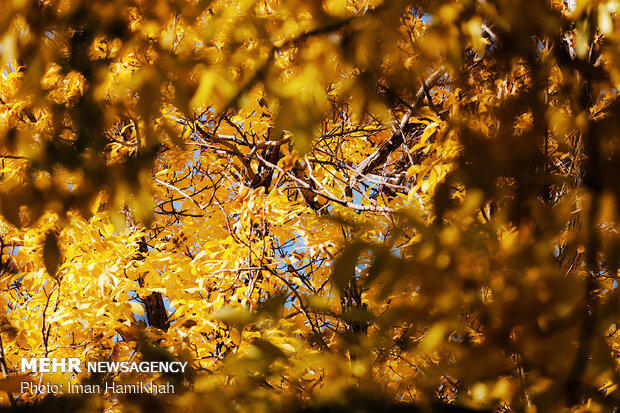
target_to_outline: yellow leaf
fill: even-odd
[[[443,322],[438,322],[433,325],[420,342],[419,347],[421,353],[426,354],[430,353],[434,351],[439,347],[441,343],[445,341],[448,330],[447,324]]]
[[[434,134],[438,127],[438,124],[434,122],[428,125],[424,130],[424,131],[419,140],[419,144],[425,143],[428,139],[428,138]]]
[[[129,305],[131,312],[137,314],[141,316],[145,316],[145,309],[143,305],[139,303],[133,301],[129,301],[127,304]]]

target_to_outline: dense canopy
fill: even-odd
[[[620,298],[618,284],[620,196],[620,30],[617,0],[423,0],[6,0],[0,18],[0,362],[0,407],[49,410],[58,406],[83,411],[391,411],[596,412],[619,408]],[[21,357],[76,357],[84,361],[184,361],[190,366],[186,373],[22,374]],[[20,389],[21,382],[75,384],[155,382],[175,384],[175,394],[44,394]]]

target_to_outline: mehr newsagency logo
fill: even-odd
[[[155,375],[161,373],[185,373],[188,362],[174,361],[148,361],[136,362],[122,361],[118,362],[110,361],[97,361],[87,362],[84,366],[79,358],[22,358],[20,364],[21,373],[63,373],[72,374],[86,371],[90,373],[143,373]],[[109,381],[102,384],[73,384],[69,382],[65,385],[61,384],[44,383],[38,384],[24,380],[21,384],[21,392],[58,394],[59,393],[140,393],[165,394],[174,393],[174,385],[168,382],[157,384],[149,381],[126,384]]]

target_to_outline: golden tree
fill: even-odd
[[[618,380],[618,273],[619,154],[617,89],[620,82],[618,1],[457,0],[438,2],[359,0],[180,0],[82,1],[4,1],[0,29],[0,179],[0,281],[1,405],[15,408],[92,410],[153,409],[212,411],[602,411],[620,405],[614,392]],[[183,374],[20,374],[19,360],[23,357],[77,357],[84,361],[183,360],[191,367]],[[20,382],[94,385],[102,382],[132,383],[138,380],[175,383],[175,394],[161,395],[21,393]]]

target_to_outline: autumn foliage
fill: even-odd
[[[620,48],[619,3],[614,0],[464,0],[431,1],[379,0],[7,0],[0,2],[0,368],[0,407],[28,410],[115,411],[283,412],[380,411],[599,412],[620,409],[620,324],[620,289],[618,285],[620,197]],[[21,374],[20,357],[77,357],[84,361],[183,360],[192,368],[183,374]],[[171,395],[46,395],[19,392],[19,381],[41,383],[172,382],[177,390]]]

